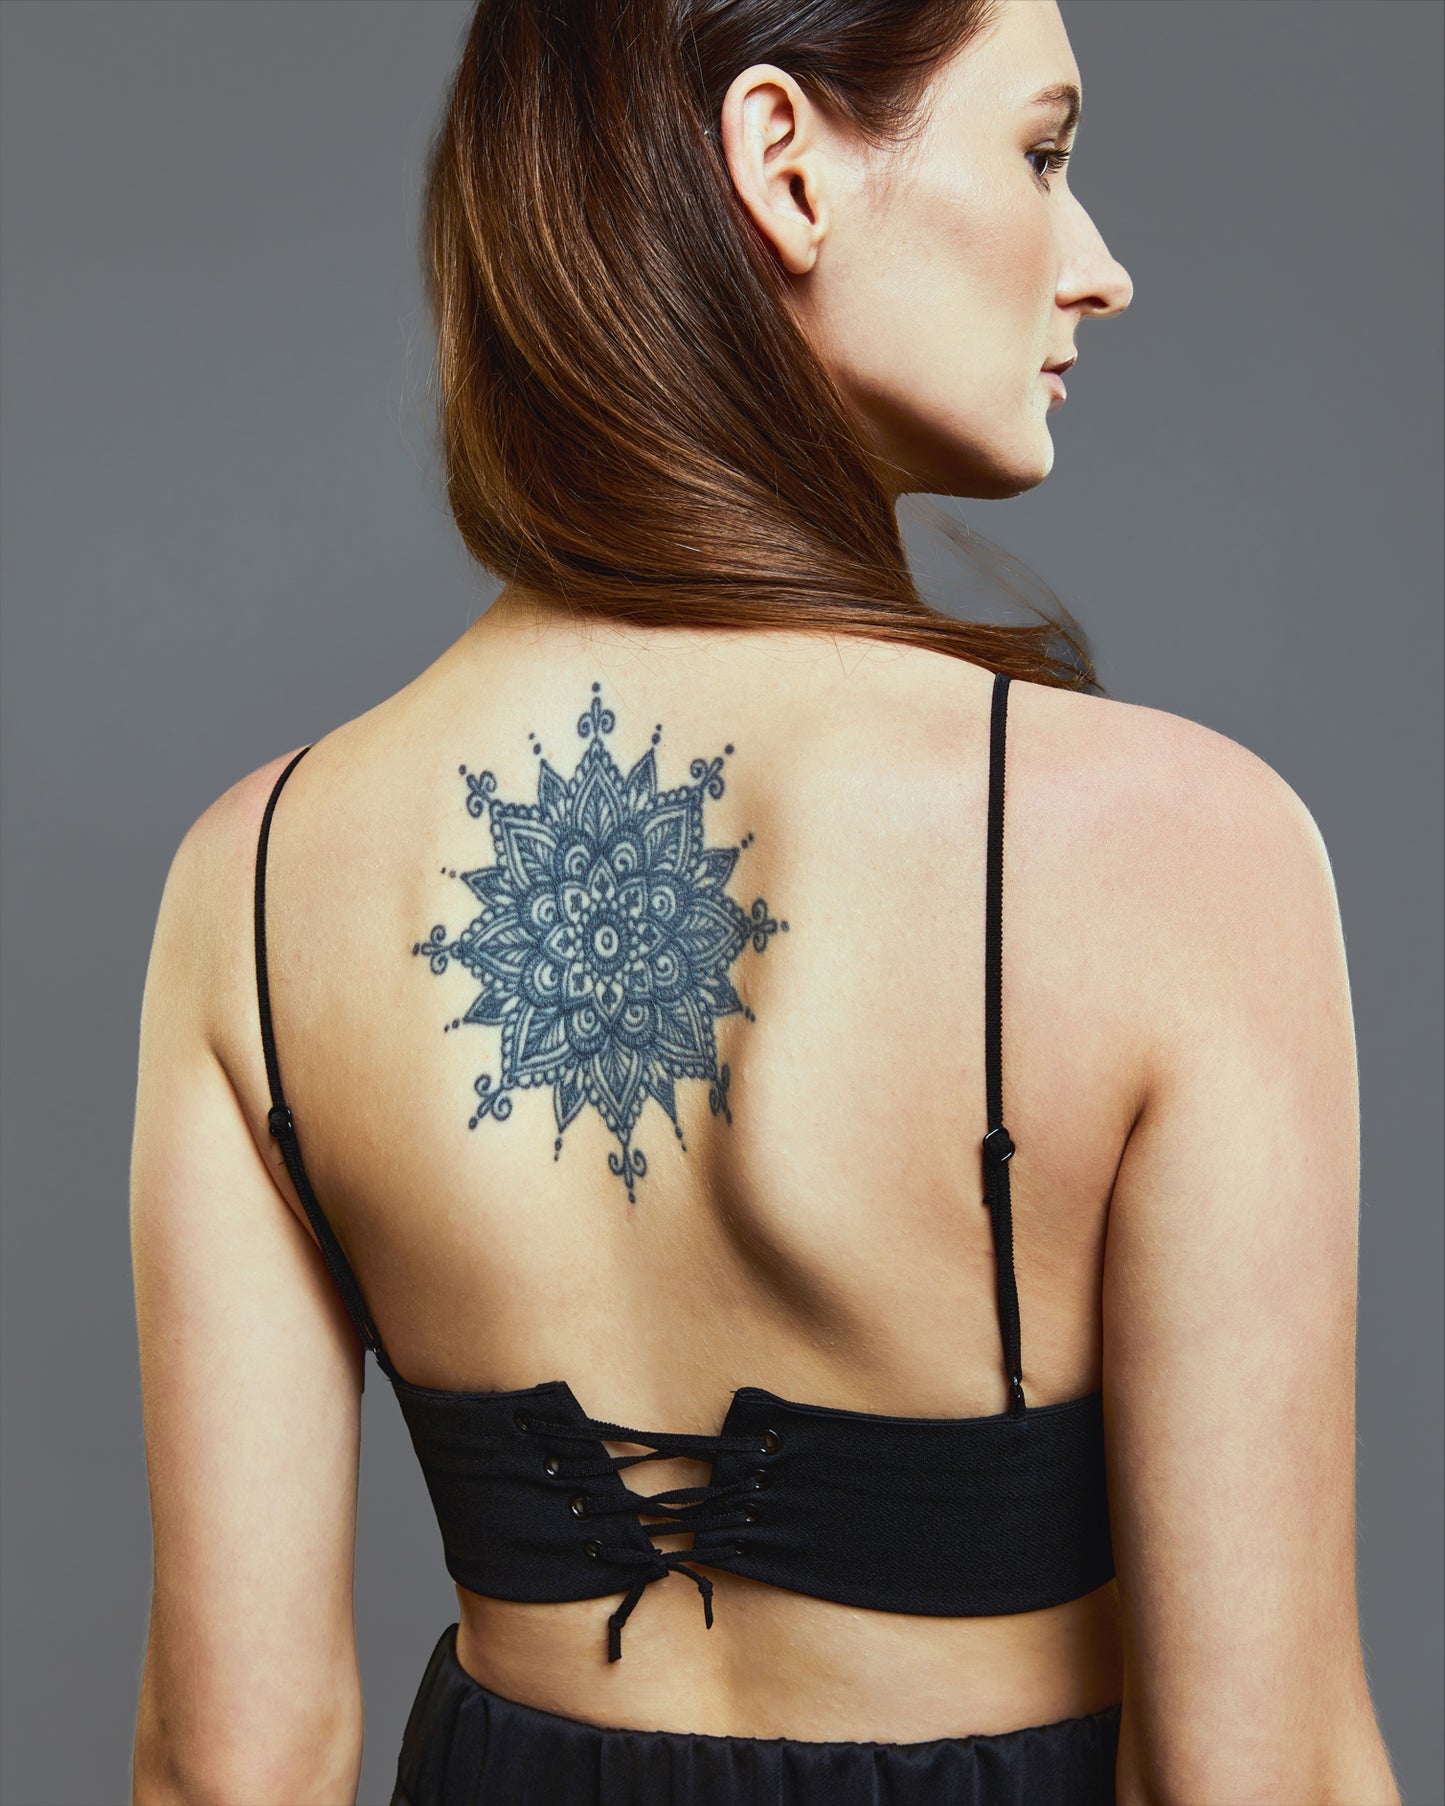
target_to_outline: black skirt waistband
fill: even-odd
[[[828,1806],[1114,1806],[1120,1707],[1010,1732],[904,1743],[768,1739],[602,1727],[513,1701],[482,1687],[456,1659],[456,1623],[440,1634],[406,1722],[392,1806]]]

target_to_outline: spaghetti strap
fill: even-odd
[[[991,1212],[997,1269],[998,1314],[1010,1390],[1009,1416],[1023,1417],[1026,1407],[1021,1375],[1020,1322],[1014,1266],[1008,1163],[1016,1148],[1003,1122],[1002,1087],[1002,1059],[1001,940],[1006,715],[1010,678],[1006,673],[996,672],[991,697],[987,841],[985,981],[985,1047],[987,1131],[982,1142],[984,1200]]]
[[[292,1112],[284,1096],[274,1037],[266,947],[265,896],[266,861],[272,820],[281,790],[310,747],[303,747],[282,770],[269,796],[259,832],[255,871],[254,942],[260,1031],[271,1104],[267,1119],[270,1133],[278,1142],[287,1169],[321,1249],[329,1271],[363,1343],[372,1350],[384,1372],[391,1378],[395,1371],[370,1314],[353,1269],[313,1190],[302,1160]]]

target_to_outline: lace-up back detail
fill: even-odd
[[[644,1432],[588,1418],[579,1424],[519,1409],[513,1419],[520,1431],[537,1434],[545,1446],[560,1442],[588,1445],[588,1453],[576,1457],[576,1466],[566,1455],[548,1454],[543,1467],[548,1476],[566,1482],[603,1478],[614,1483],[621,1469],[650,1460],[683,1456],[714,1461],[718,1455],[753,1453],[764,1460],[777,1445],[776,1434],[762,1440],[747,1436]],[[611,1483],[591,1492],[579,1491],[568,1499],[569,1508],[579,1519],[598,1520],[613,1516],[636,1517],[646,1537],[740,1529],[757,1517],[749,1495],[770,1482],[765,1469],[743,1477],[643,1496]],[[702,1597],[706,1628],[713,1627],[713,1582],[689,1563],[692,1552],[640,1548],[635,1540],[609,1541],[594,1533],[581,1545],[589,1559],[643,1568],[609,1621],[609,1660],[620,1659],[622,1627],[649,1584],[680,1571],[695,1582]],[[594,1456],[597,1443],[607,1441],[650,1445],[651,1453]],[[641,1524],[642,1514],[662,1517],[660,1522]],[[734,1553],[743,1553],[742,1544],[734,1544]]]

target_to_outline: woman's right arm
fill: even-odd
[[[1119,847],[1134,891],[1126,934],[1147,1033],[1149,1092],[1122,1159],[1110,1206],[1104,1277],[1104,1393],[1112,1527],[1124,1616],[1125,1682],[1117,1779],[1119,1806],[1400,1806],[1370,1695],[1359,1632],[1355,1564],[1355,1374],[1359,1183],[1359,1120],[1355,1045],[1342,930],[1327,852],[1305,804],[1270,767],[1234,742],[1195,724],[1139,709],[1136,730],[1154,737],[1152,799],[1133,810]]]
[[[238,784],[200,818],[177,849],[162,898],[145,986],[131,1175],[130,1219],[147,1471],[154,1541],[153,1585],[132,1758],[132,1806],[353,1806],[361,1766],[363,1719],[352,1610],[363,1352],[319,1251],[283,1194],[218,1047],[250,1047],[261,1061],[252,953],[251,888],[257,828],[279,761]]]

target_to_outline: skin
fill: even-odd
[[[983,1114],[983,839],[990,674],[916,649],[808,635],[697,634],[575,624],[547,598],[511,588],[414,683],[318,743],[289,782],[273,827],[268,910],[278,1045],[308,1167],[402,1375],[425,1386],[508,1389],[566,1376],[592,1415],[640,1426],[715,1431],[737,1385],[867,1412],[969,1417],[1005,1409],[990,1230],[977,1185]],[[1016,682],[1010,699],[1003,1052],[1027,1398],[1040,1406],[1104,1387],[1118,1579],[1081,1600],[992,1620],[859,1612],[715,1571],[714,1629],[685,1577],[652,1586],[628,1623],[621,1663],[601,1659],[610,1598],[534,1605],[457,1591],[461,1664],[499,1694],[597,1723],[769,1737],[911,1740],[1013,1730],[1124,1703],[1118,1794],[1122,1802],[1398,1802],[1368,1696],[1355,1609],[1353,1360],[1359,1107],[1343,942],[1328,862],[1309,812],[1271,768],[1229,739],[1162,712]],[[262,808],[287,755],[240,781],[190,828],[169,874],[146,986],[132,1184],[132,1236],[157,1570],[134,1753],[136,1801],[354,1801],[363,1729],[351,1606],[362,1355],[270,1136],[251,967],[250,881]],[[737,190],[793,275],[798,315],[853,399],[897,490],[1006,496],[1041,482],[1053,463],[1041,364],[1070,351],[1081,316],[1121,311],[1131,288],[1061,175],[1038,176],[1060,122],[1026,108],[1037,89],[1079,77],[1055,6],[1029,0],[942,78],[929,131],[892,167],[836,134],[781,69],[744,70],[721,113]],[[614,753],[626,770],[662,723],[662,781],[685,781],[688,758],[735,743],[724,796],[707,805],[708,845],[747,845],[734,895],[764,895],[792,925],[740,978],[754,1018],[718,1021],[733,1122],[711,1112],[702,1082],[677,1087],[685,1152],[654,1104],[638,1122],[650,1167],[632,1206],[618,1192],[605,1125],[584,1113],[555,1162],[550,1096],[521,1096],[510,1119],[466,1130],[475,1074],[495,1067],[495,1030],[440,1031],[475,987],[429,975],[409,947],[458,908],[445,870],[476,854],[456,767],[491,768],[504,799],[535,796],[534,732],[567,774],[592,682],[618,714]],[[671,1459],[623,1472],[640,1493],[705,1481],[701,1464]]]
[[[1005,6],[996,26],[947,66],[936,83],[926,128],[905,150],[871,151],[830,122],[783,69],[761,64],[742,73],[730,87],[720,115],[723,141],[736,192],[792,277],[796,315],[873,436],[881,478],[891,490],[997,498],[1018,495],[1042,482],[1054,465],[1046,412],[1053,392],[1041,369],[1075,351],[1080,320],[1121,313],[1132,299],[1132,283],[1069,185],[1068,167],[1050,174],[1044,154],[1071,148],[1074,135],[1062,132],[1067,104],[1029,105],[1040,90],[1082,81],[1053,0],[1025,0]]]

